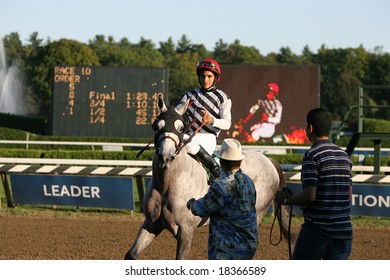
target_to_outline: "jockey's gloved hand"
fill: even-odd
[[[187,203],[186,205],[188,210],[191,210],[192,206],[195,201],[194,197],[193,199],[192,197]]]
[[[205,109],[204,112],[202,116],[202,123],[209,124],[213,124],[213,118]]]

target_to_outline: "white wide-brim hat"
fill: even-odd
[[[221,149],[214,152],[220,158],[226,160],[235,161],[239,161],[245,159],[246,155],[242,153],[242,148],[240,143],[238,140],[231,138],[227,138],[222,142]]]

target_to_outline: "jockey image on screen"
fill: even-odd
[[[250,141],[253,142],[257,141],[262,138],[269,138],[273,136],[275,132],[275,126],[281,122],[282,112],[283,108],[281,102],[277,98],[279,91],[279,86],[275,83],[269,83],[268,88],[267,99],[263,100],[259,99],[258,102],[251,107],[247,116],[241,123],[246,124],[249,120],[253,118],[255,113],[262,107],[262,112],[258,119],[258,122],[250,127],[251,136]]]

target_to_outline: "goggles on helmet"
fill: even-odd
[[[207,61],[199,61],[197,64],[197,68],[200,67],[209,67],[213,69],[218,70],[216,66],[213,62]]]

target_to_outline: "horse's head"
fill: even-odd
[[[188,106],[188,102],[178,110],[174,107],[171,106],[167,107],[161,95],[159,95],[158,105],[160,112],[159,116],[157,118],[154,122],[152,126],[155,132],[154,143],[158,157],[158,163],[160,168],[168,168],[183,145],[183,136],[185,132],[187,127],[187,123],[183,116]]]

